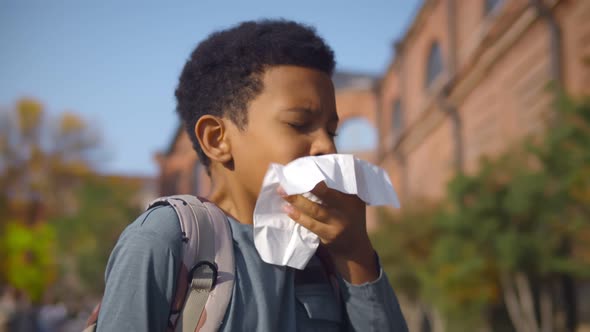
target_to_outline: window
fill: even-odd
[[[401,101],[399,98],[394,101],[393,105],[392,122],[392,126],[394,134],[396,137],[400,134],[403,129],[403,115],[402,110]]]
[[[443,69],[443,64],[442,53],[438,42],[434,42],[431,47],[428,57],[426,75],[426,88],[430,87],[432,83],[441,73]]]
[[[497,8],[499,4],[503,2],[503,0],[485,0],[484,5],[484,14],[487,15],[489,14]]]

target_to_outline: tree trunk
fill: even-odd
[[[554,325],[553,318],[553,305],[551,288],[551,284],[549,283],[541,286],[540,295],[541,331],[542,332],[553,332]]]
[[[515,276],[513,277],[506,273],[501,276],[501,281],[505,304],[510,318],[516,331],[519,332],[539,332],[539,329],[535,312],[535,304],[528,278],[523,272],[517,272]]]
[[[511,279],[508,274],[501,274],[501,283],[505,305],[508,312],[510,318],[514,327],[517,332],[528,332],[527,325],[523,318],[515,289],[514,288]]]
[[[432,309],[427,310],[427,316],[429,320],[430,324],[432,328],[432,332],[445,332],[445,324],[441,314],[440,315],[440,311],[435,308],[430,308]]]
[[[423,309],[423,304],[418,300],[412,300],[401,294],[399,294],[398,297],[409,331],[422,331],[425,313]]]
[[[516,285],[519,295],[520,303],[525,317],[528,322],[529,327],[529,331],[534,332],[539,332],[540,330],[538,325],[536,316],[535,311],[535,304],[528,277],[523,272],[517,272],[515,277],[516,281]]]

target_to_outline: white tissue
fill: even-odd
[[[387,173],[381,168],[347,154],[333,154],[314,157],[305,157],[297,159],[284,166],[279,164],[271,164],[265,176],[259,196],[254,211],[254,240],[256,248],[263,261],[272,264],[300,269],[304,269],[319,245],[319,240],[318,236],[290,219],[282,209],[285,202],[276,191],[279,184],[288,195],[301,194],[313,201],[320,202],[318,198],[310,192],[319,182],[324,181],[328,187],[349,194],[355,194],[369,205],[391,205],[399,208],[399,201]]]

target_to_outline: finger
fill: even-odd
[[[285,198],[289,196],[295,196],[293,195],[288,195],[285,191],[281,186],[277,186],[277,190],[276,191],[280,197]],[[307,199],[315,202],[317,203],[319,202],[313,199],[305,195],[310,194],[312,194],[312,192],[307,193],[301,194]],[[325,190],[329,190],[328,189],[325,185],[324,188],[318,189],[317,190],[324,192]],[[321,198],[320,200],[315,194],[311,195],[321,202],[318,203],[322,204]],[[322,183],[324,182],[319,182]]]
[[[311,193],[318,197],[318,198],[324,202],[327,202],[332,201],[333,194],[336,191],[330,188],[322,181],[317,184],[311,191]]]
[[[301,195],[293,195],[291,196],[284,197],[284,199],[301,212],[319,221],[324,222],[328,221],[330,215],[326,207],[320,204],[314,202],[308,199]]]
[[[318,197],[322,201],[324,206],[335,207],[342,206],[342,204],[348,205],[349,204],[365,204],[357,195],[348,194],[339,191],[328,187],[325,182],[321,182],[310,192]]]
[[[290,204],[284,204],[283,209],[291,219],[317,235],[321,238],[325,237],[329,232],[329,226],[299,211],[293,206]]]

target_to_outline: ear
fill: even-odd
[[[212,115],[203,115],[197,122],[194,129],[197,138],[203,151],[212,161],[216,161],[223,164],[232,161],[233,157],[231,153],[231,147],[227,128],[223,120]]]

